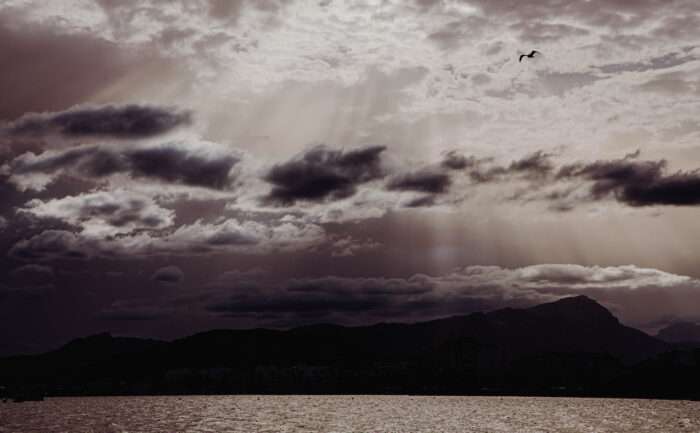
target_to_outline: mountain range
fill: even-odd
[[[576,296],[524,309],[505,309],[411,324],[385,323],[360,327],[347,327],[321,324],[285,330],[254,329],[246,330],[213,330],[168,342],[100,334],[75,340],[57,350],[43,354],[0,358],[0,387],[9,395],[31,391],[49,395],[88,395],[290,393],[299,394],[358,393],[569,395],[700,399],[700,349],[663,340],[624,325],[604,307],[588,297]]]
[[[662,329],[657,333],[656,337],[661,340],[672,343],[700,344],[700,324],[688,322],[675,322]]]

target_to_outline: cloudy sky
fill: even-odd
[[[526,306],[574,294],[587,294],[611,309],[624,323],[652,332],[673,320],[700,320],[700,238],[697,234],[700,199],[700,6],[696,0],[314,0],[140,0],[1,0],[0,9],[0,354],[45,350],[78,336],[109,330],[115,334],[172,338],[216,327],[286,327],[310,323],[368,324],[383,321],[412,321],[510,306]],[[541,52],[518,62],[520,53]]]

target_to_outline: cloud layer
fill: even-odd
[[[258,322],[279,325],[329,320],[349,324],[360,324],[384,321],[413,321],[506,307],[523,307],[571,296],[584,294],[598,300],[614,312],[624,323],[649,329],[657,327],[670,317],[694,317],[697,313],[687,304],[676,302],[677,299],[699,299],[700,283],[694,279],[657,270],[632,266],[603,267],[562,264],[545,264],[516,268],[505,268],[494,266],[468,266],[443,275],[416,274],[406,278],[373,277],[354,278],[334,276],[280,280],[268,273],[250,272],[229,272],[222,275],[190,295],[180,295],[165,302],[164,308],[173,308],[180,303],[193,303],[209,314],[233,318],[247,317]]]
[[[675,316],[692,318],[700,243],[694,235],[700,198],[700,121],[700,4],[693,0],[540,0],[520,3],[507,0],[303,1],[140,0],[132,3],[107,0],[5,0],[0,11],[0,58],[9,59],[0,70],[0,236],[0,349],[20,341],[54,348],[64,336],[102,331],[107,320],[121,333],[171,338],[209,327],[268,325],[282,326],[319,321],[358,323],[388,320],[414,320],[511,305],[526,305],[580,292],[602,301],[629,322],[643,326]],[[214,278],[229,269],[267,269],[250,275],[243,271]],[[519,63],[519,55],[534,49],[541,54]]]
[[[229,173],[240,160],[240,154],[235,152],[221,152],[214,146],[189,145],[181,142],[167,142],[159,145],[131,146],[118,147],[85,145],[58,151],[47,151],[40,154],[26,153],[14,159],[6,168],[15,183],[25,188],[40,189],[63,173],[98,179],[118,174],[126,174],[136,179],[150,179],[162,182],[215,189],[224,189],[231,186],[233,180]]]
[[[69,110],[57,113],[38,114],[34,113],[26,114],[3,129],[5,133],[14,136],[31,136],[57,134],[69,137],[82,137],[86,136],[109,137],[124,139],[144,138],[164,134],[180,126],[185,126],[191,124],[191,113],[187,111],[180,111],[152,106],[127,105],[123,106],[78,107]]]

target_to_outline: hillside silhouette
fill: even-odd
[[[0,383],[7,393],[39,392],[48,395],[101,395],[267,393],[323,394],[329,393],[494,394],[616,396],[699,399],[700,395],[700,350],[676,346],[621,324],[607,309],[588,297],[577,296],[525,309],[506,309],[411,324],[381,324],[359,327],[312,325],[284,331],[263,329],[241,330],[214,330],[167,342],[101,334],[72,341],[58,350],[39,355],[0,358]]]

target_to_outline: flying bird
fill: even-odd
[[[521,54],[519,58],[519,62],[522,62],[523,57],[534,58],[535,54],[540,54],[540,52],[535,50],[532,50],[531,53],[527,54]]]

